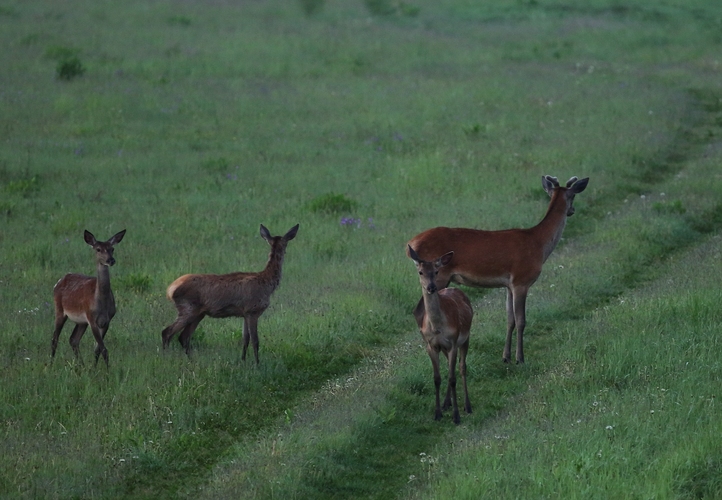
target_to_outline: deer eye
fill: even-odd
[[[419,271],[419,275],[423,275],[423,272],[421,271]]]

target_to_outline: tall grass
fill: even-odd
[[[390,2],[394,13],[375,17],[364,2],[325,3],[310,16],[296,3],[74,2],[5,2],[0,9],[0,151],[0,341],[2,441],[0,495],[11,497],[181,497],[202,494],[211,497],[367,497],[472,495],[480,476],[492,492],[508,493],[506,485],[523,483],[530,496],[552,495],[556,480],[571,497],[586,493],[573,478],[621,474],[641,492],[634,479],[653,466],[639,457],[659,449],[663,457],[681,454],[659,470],[660,492],[709,492],[719,477],[716,457],[702,440],[684,448],[688,422],[671,410],[688,384],[714,384],[695,370],[684,383],[670,360],[704,342],[718,318],[693,281],[679,298],[663,283],[692,277],[677,256],[719,233],[722,220],[719,199],[719,7],[713,2],[664,4],[591,2]],[[418,287],[402,248],[414,233],[437,224],[494,229],[534,225],[542,217],[548,200],[540,185],[541,174],[591,177],[564,237],[529,298],[528,367],[504,366],[499,362],[504,321],[502,292],[467,290],[477,310],[469,362],[474,414],[460,427],[431,421],[431,370],[409,315],[418,298]],[[259,325],[261,365],[240,363],[241,320],[206,320],[197,331],[189,359],[175,343],[163,353],[159,331],[175,317],[164,287],[182,273],[260,270],[269,249],[257,233],[260,222],[276,233],[300,222],[299,234],[287,251],[283,281]],[[65,272],[93,273],[91,252],[81,237],[86,227],[100,238],[128,229],[110,274],[119,308],[106,336],[111,368],[93,367],[89,335],[81,344],[83,362],[75,360],[63,335],[54,364],[49,360],[53,285]],[[510,460],[525,447],[516,429],[550,428],[551,422],[580,433],[559,435],[558,479],[532,461],[550,453],[541,433],[531,437],[530,478],[518,473]],[[628,351],[620,344],[633,321],[637,330],[677,324],[679,334],[658,353],[642,352],[646,375],[635,364],[644,336]],[[606,415],[630,404],[636,414],[654,402],[648,421],[606,424]],[[58,61],[77,56],[84,70],[69,79],[56,78]],[[624,464],[634,459],[641,469],[601,468],[591,449]],[[709,401],[694,401],[705,432],[715,432]],[[482,477],[450,458],[460,450],[466,462],[500,474]],[[570,445],[583,430],[595,436],[584,449]],[[660,426],[677,437],[664,444],[655,438]],[[486,445],[511,450],[507,458],[488,454]],[[602,416],[586,407],[604,396]],[[685,322],[687,311],[698,311],[704,322]],[[717,276],[711,263],[700,279]],[[617,380],[634,389],[611,389]],[[677,311],[678,324],[661,309]]]

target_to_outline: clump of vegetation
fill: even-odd
[[[223,157],[217,157],[208,159],[201,163],[201,167],[205,170],[212,173],[221,173],[226,171],[230,166],[230,162],[227,158]]]
[[[175,15],[168,18],[168,23],[171,25],[181,26],[186,27],[190,25],[191,24],[191,20],[189,17],[181,15]]]
[[[5,189],[8,193],[17,194],[24,198],[28,197],[39,189],[39,179],[38,175],[32,175],[31,177],[8,182],[5,187]]]
[[[82,76],[85,72],[85,67],[77,56],[72,58],[65,60],[59,62],[56,68],[56,72],[59,79],[64,80],[70,80],[76,77]]]
[[[69,80],[83,75],[86,71],[85,67],[79,57],[80,50],[75,48],[63,46],[51,46],[46,49],[45,56],[46,58],[57,61],[56,70],[57,77],[62,80]]]
[[[145,293],[149,291],[152,285],[153,281],[151,277],[144,273],[131,273],[126,276],[117,278],[121,287],[139,293]]]
[[[417,17],[420,11],[420,8],[406,3],[402,1],[394,2],[387,0],[363,0],[368,12],[375,16],[385,16],[398,15],[410,17]]]
[[[303,11],[306,16],[312,16],[321,12],[325,4],[325,0],[299,0],[300,5]]]
[[[358,206],[357,202],[341,194],[327,193],[313,199],[308,205],[309,210],[315,213],[338,214],[351,212]]]
[[[655,202],[652,206],[653,210],[658,213],[663,214],[682,214],[686,213],[686,209],[683,204],[681,200],[675,200],[669,203],[661,202]]]

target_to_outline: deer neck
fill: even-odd
[[[533,231],[542,242],[543,261],[546,261],[557,245],[561,237],[566,224],[567,216],[567,203],[562,191],[556,190],[550,202],[546,215],[538,225],[533,228]]]
[[[441,309],[439,294],[438,292],[431,294],[429,294],[424,288],[422,292],[427,320],[431,327],[435,332],[441,330],[445,321]]]
[[[96,301],[102,300],[113,294],[112,293],[110,283],[109,266],[98,264],[97,269],[97,281],[95,293]]]
[[[265,268],[261,273],[265,280],[270,285],[272,289],[275,289],[280,283],[282,275],[282,268],[284,257],[284,252],[279,252],[272,250],[269,255],[269,259]]]

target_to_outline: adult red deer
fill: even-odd
[[[51,357],[54,358],[60,333],[68,318],[76,324],[70,338],[70,343],[77,359],[79,356],[79,343],[88,326],[90,326],[96,341],[95,357],[96,365],[101,354],[108,366],[108,353],[103,341],[109,325],[116,312],[114,297],[110,284],[109,267],[115,264],[114,248],[123,238],[126,230],[120,231],[105,242],[98,242],[93,234],[84,230],[84,241],[95,249],[96,255],[97,278],[79,274],[67,274],[57,282],[54,288],[55,318],[55,328],[51,345]]]
[[[466,363],[473,312],[469,298],[459,288],[448,288],[438,289],[435,280],[440,269],[446,266],[451,262],[454,252],[452,251],[430,261],[422,260],[411,246],[407,246],[407,252],[416,265],[422,290],[422,308],[414,313],[422,337],[426,344],[426,350],[431,360],[433,368],[436,400],[435,420],[442,419],[442,411],[453,405],[453,422],[460,424],[456,390],[456,363],[458,354],[459,368],[462,379],[465,398],[465,411],[470,414],[472,410],[467,388]],[[443,353],[448,361],[448,384],[443,406],[440,405],[440,392],[441,378],[439,370],[439,352]]]
[[[528,291],[540,275],[543,264],[551,254],[560,239],[568,217],[574,214],[573,198],[585,189],[590,179],[573,177],[564,186],[560,186],[556,177],[542,176],[542,186],[551,198],[546,214],[540,223],[531,228],[490,231],[460,228],[437,227],[418,234],[408,242],[422,259],[429,259],[453,250],[455,255],[449,264],[441,268],[436,279],[436,285],[441,288],[446,287],[451,281],[468,286],[490,288],[507,287],[506,305],[508,325],[503,357],[504,362],[510,362],[512,334],[516,326],[517,332],[516,362],[524,363],[523,336],[525,325],[525,307]],[[422,306],[423,299],[417,306],[417,312]]]
[[[200,322],[206,316],[215,318],[234,317],[244,317],[242,360],[245,360],[248,344],[252,342],[256,361],[258,365],[258,340],[257,325],[258,319],[270,304],[270,297],[281,281],[282,266],[288,242],[296,236],[299,226],[295,225],[283,236],[271,236],[267,228],[260,224],[260,234],[271,247],[266,267],[261,272],[236,272],[228,274],[186,274],[175,280],[167,289],[167,297],[174,302],[178,311],[177,320],[162,331],[163,348],[166,348],[174,335],[180,331],[179,342],[190,355],[190,338]]]

